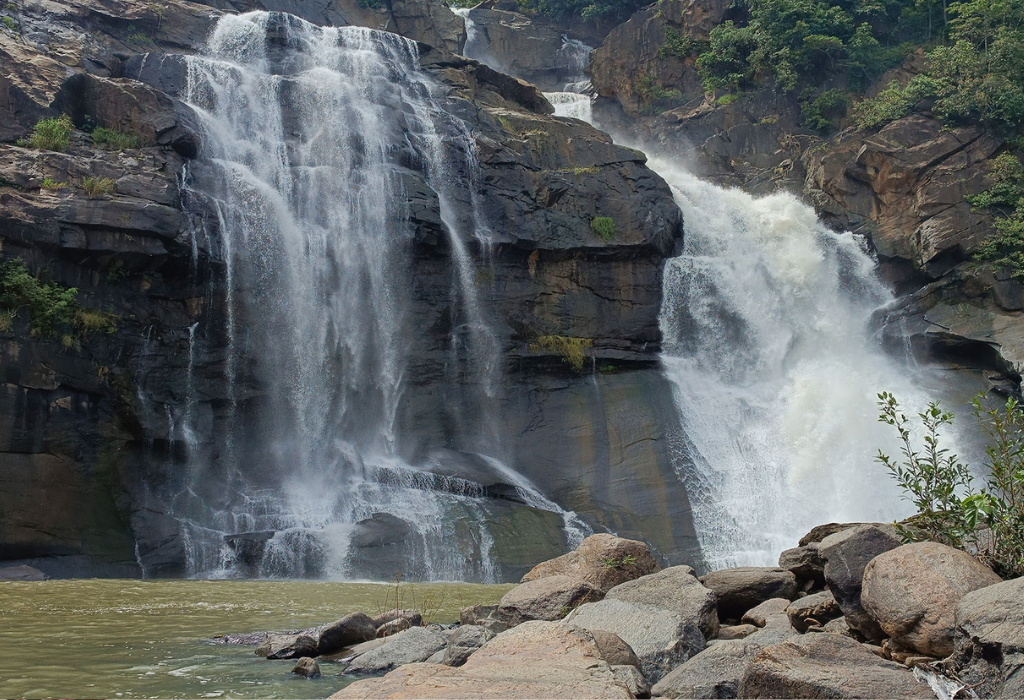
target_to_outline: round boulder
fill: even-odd
[[[956,606],[967,593],[1002,582],[1000,577],[969,554],[935,542],[921,542],[902,546],[875,557],[865,569],[860,603],[892,641],[894,648],[940,658],[948,656],[953,650]]]
[[[346,647],[348,647],[377,638],[377,628],[371,618],[363,613],[357,612],[348,615],[324,627],[320,632],[317,649],[319,655],[326,655],[335,653]]]
[[[662,570],[646,543],[617,537],[611,534],[601,533],[585,538],[576,550],[537,565],[522,578],[523,583],[555,575],[568,576],[583,581],[604,593],[619,584]]]
[[[528,620],[556,621],[562,619],[581,604],[600,600],[604,597],[603,593],[586,582],[569,576],[559,575],[541,578],[524,583],[511,590],[502,597],[496,615],[512,627]]]
[[[292,670],[293,674],[310,679],[321,678],[321,671],[317,661],[309,657],[301,657]]]

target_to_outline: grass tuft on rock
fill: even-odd
[[[93,144],[97,146],[114,150],[121,150],[136,149],[142,147],[143,143],[142,139],[135,135],[103,127],[97,127],[91,134]]]
[[[609,217],[594,217],[590,223],[590,227],[593,233],[603,241],[608,242],[614,239],[616,228],[614,220]]]
[[[593,344],[592,339],[552,335],[538,337],[536,342],[530,344],[529,350],[536,353],[541,351],[554,352],[560,355],[576,373],[583,369],[586,348],[592,348]]]
[[[87,196],[94,197],[113,193],[115,188],[115,184],[113,180],[109,178],[87,176],[81,179],[81,185]]]
[[[58,117],[43,119],[34,126],[32,134],[28,138],[19,140],[17,144],[23,147],[54,151],[65,151],[70,143],[70,137],[74,127],[69,116],[65,114]]]

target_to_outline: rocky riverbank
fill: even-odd
[[[441,698],[648,697],[687,698],[915,698],[956,697],[1015,698],[1024,693],[1024,578],[1004,581],[970,554],[933,542],[902,544],[893,525],[877,523],[832,524],[817,527],[780,556],[779,567],[745,567],[715,571],[698,578],[689,566],[660,567],[645,544],[608,535],[591,535],[574,551],[536,566],[496,605],[466,607],[457,626],[426,625],[414,611],[397,610],[372,618],[358,612],[320,628],[284,635],[246,636],[226,641],[259,645],[255,654],[271,659],[298,659],[294,674],[318,677],[321,664],[340,664],[348,676],[380,676],[354,682],[332,698]]]

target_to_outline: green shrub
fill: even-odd
[[[16,30],[17,25],[15,21],[12,17],[8,16],[3,16],[1,21],[8,29],[13,31]]]
[[[981,491],[973,490],[971,472],[957,457],[941,446],[940,429],[953,423],[953,415],[932,402],[919,417],[924,428],[923,449],[915,449],[908,420],[891,393],[879,393],[880,421],[896,427],[902,445],[903,461],[898,463],[879,451],[878,459],[898,481],[907,499],[913,502],[919,513],[896,525],[906,542],[930,540],[956,547],[976,550],[1000,575],[1010,578],[1024,575],[1024,413],[1019,402],[1011,396],[1003,406],[994,409],[984,408],[980,394],[973,400],[973,412],[987,440],[988,473]],[[988,528],[988,537],[984,535],[981,528]]]
[[[993,226],[993,232],[979,247],[975,254],[975,260],[991,262],[997,268],[1007,270],[1017,279],[1024,280],[1024,166],[1017,157],[1007,151],[994,158],[991,174],[992,186],[982,193],[966,198],[973,207],[988,207],[993,209],[996,217]]]
[[[667,26],[664,31],[664,40],[658,51],[658,58],[672,57],[685,58],[699,54],[708,49],[708,42],[696,40],[689,36],[681,35],[677,29]]]
[[[582,370],[585,357],[585,348],[591,348],[593,344],[591,339],[573,337],[557,336],[539,336],[535,342],[530,344],[529,348],[531,352],[537,352],[544,351],[557,353],[567,362],[574,371],[578,372]]]
[[[93,144],[102,147],[108,148],[114,150],[124,150],[140,148],[143,144],[142,139],[134,135],[103,127],[97,127],[91,134]]]
[[[60,151],[66,150],[70,142],[70,137],[74,127],[69,116],[65,114],[58,117],[40,120],[34,127],[32,133],[28,138],[18,141],[19,145],[43,150]]]
[[[616,229],[614,220],[609,217],[594,217],[590,223],[590,227],[593,233],[603,241],[608,242],[614,239]]]
[[[66,182],[57,181],[49,177],[45,177],[40,184],[40,189],[53,190],[60,190],[69,186]]]
[[[716,101],[719,106],[726,106],[732,104],[740,100],[740,95],[736,93],[727,93],[729,94],[721,95]]]
[[[850,101],[850,96],[846,91],[838,89],[825,90],[815,97],[813,88],[808,88],[801,96],[800,104],[804,124],[813,129],[824,130],[832,127],[834,119],[843,115],[846,107]]]
[[[92,197],[113,193],[115,188],[115,184],[113,180],[109,178],[87,176],[82,178],[81,185],[87,196]]]
[[[683,94],[678,90],[664,88],[653,75],[646,73],[640,73],[634,83],[634,91],[641,103],[641,112],[648,114],[660,113],[664,108],[677,106],[683,102]]]

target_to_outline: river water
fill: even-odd
[[[496,603],[511,586],[452,583],[395,584],[276,581],[200,581],[64,580],[35,583],[0,582],[0,697],[47,698],[88,697],[127,698],[325,698],[357,679],[342,675],[339,664],[322,662],[323,678],[310,681],[290,674],[294,661],[270,661],[254,656],[254,647],[219,644],[212,641],[216,635],[267,630],[296,630],[323,624],[358,610],[374,615],[393,606],[398,596],[402,605],[422,610],[429,622],[454,623],[464,606]]]

